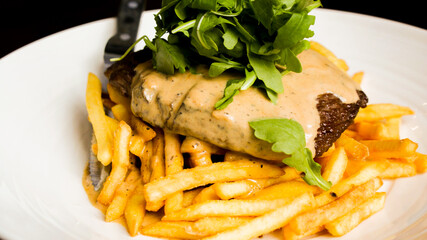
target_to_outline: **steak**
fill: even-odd
[[[280,160],[284,158],[284,154],[272,152],[270,143],[255,138],[248,122],[254,120],[265,118],[288,118],[298,121],[303,127],[306,134],[307,147],[318,156],[329,149],[342,133],[352,123],[360,108],[366,106],[368,99],[357,84],[345,73],[323,56],[313,50],[306,50],[298,56],[303,66],[303,71],[299,73],[290,73],[284,76],[282,80],[285,92],[279,95],[277,104],[271,103],[258,88],[252,88],[240,92],[224,110],[215,110],[214,105],[223,95],[223,91],[228,80],[243,78],[238,74],[232,74],[226,73],[213,79],[207,76],[208,68],[200,65],[195,74],[189,72],[166,75],[154,70],[150,61],[142,61],[147,59],[142,52],[137,52],[114,64],[106,71],[106,75],[111,85],[127,96],[132,98],[132,110],[135,115],[154,126],[164,128],[179,134],[197,138],[226,149],[246,153],[259,158],[270,160]]]

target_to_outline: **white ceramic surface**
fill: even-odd
[[[102,214],[89,203],[81,183],[82,175],[88,156],[90,126],[87,120],[84,95],[88,71],[103,76],[103,52],[106,41],[113,34],[115,23],[112,18],[87,24],[58,33],[30,44],[0,59],[0,237],[8,239],[151,239],[141,236],[130,238],[124,227],[118,224],[104,222]],[[350,67],[350,72],[365,71],[363,86],[372,103],[387,102],[410,106],[417,114],[403,119],[402,137],[409,137],[420,144],[420,152],[427,153],[427,45],[427,31],[404,24],[367,16],[343,12],[320,9],[313,12],[317,17],[314,29],[316,33],[315,39],[329,48],[339,57],[345,59]],[[416,239],[427,238],[427,173],[415,177],[386,182],[382,189],[388,192],[385,209],[363,223],[356,229],[341,239]],[[143,16],[140,34],[154,35],[153,11],[149,11]],[[319,239],[330,238],[319,235]],[[264,237],[274,239],[275,235]]]

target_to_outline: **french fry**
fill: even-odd
[[[199,193],[193,200],[192,204],[195,204],[204,202],[210,200],[218,200],[220,199],[212,185],[211,186],[203,188]]]
[[[145,143],[144,139],[140,136],[139,135],[135,135],[131,137],[129,147],[130,152],[136,156],[140,157],[142,156],[145,149]]]
[[[414,162],[416,169],[418,173],[422,173],[427,172],[427,155],[419,153],[417,153],[417,157]]]
[[[411,161],[415,160],[416,155],[415,151],[418,149],[418,144],[406,138],[401,140],[369,140],[361,141],[361,143],[369,148],[370,155],[369,158],[375,160],[375,159],[390,158],[406,158]]]
[[[130,124],[135,131],[147,142],[153,139],[156,135],[156,131],[154,130],[140,119],[131,114],[130,120]]]
[[[164,151],[165,149],[164,136],[161,130],[158,130],[154,139],[153,140],[153,152],[151,158],[151,172],[152,170],[150,181],[154,181],[154,180],[159,178],[165,176],[165,162]]]
[[[153,143],[154,142],[150,141],[146,143],[145,142],[145,147],[140,157],[141,161],[141,171],[143,183],[145,184],[149,182],[151,177],[151,160],[153,149]]]
[[[174,222],[160,221],[145,227],[140,231],[143,235],[161,238],[172,239],[200,239],[200,236],[191,233],[186,231],[193,225],[193,222],[187,222],[183,221],[179,222]]]
[[[339,182],[342,178],[344,174],[345,170],[347,166],[348,160],[346,153],[343,147],[338,147],[331,156],[329,156],[323,169],[322,177],[327,181],[329,181],[334,185]]]
[[[234,240],[245,239],[250,239],[270,232],[280,228],[285,225],[293,218],[298,214],[307,210],[312,207],[313,200],[313,196],[309,193],[305,193],[284,206],[278,208],[268,213],[250,220],[248,223],[241,225],[236,228],[219,233],[211,237],[206,238],[204,239],[214,240],[218,239],[219,240],[230,239]]]
[[[143,187],[142,180],[141,180],[137,182],[137,186],[131,196],[128,200],[125,209],[124,214],[128,231],[131,236],[136,236],[139,232],[139,230],[142,225],[145,214],[145,201],[143,193]]]
[[[254,179],[247,179],[238,181],[221,183],[217,183],[211,186],[215,189],[216,194],[222,199],[225,200],[233,198],[246,198],[252,195],[265,188],[275,184],[292,180],[300,177],[300,172],[293,168],[288,166],[283,168],[285,174],[281,176],[276,178]]]
[[[123,215],[128,200],[138,184],[137,183],[140,179],[140,173],[138,169],[133,169],[129,174],[124,182],[120,184],[116,190],[114,197],[112,201],[108,207],[105,214],[105,220],[108,222],[115,220]]]
[[[114,148],[114,152],[112,162],[112,168],[111,172],[106,181],[97,199],[97,201],[105,205],[110,204],[114,196],[114,193],[119,185],[123,182],[126,176],[127,171],[130,164],[129,157],[129,145],[131,134],[131,128],[124,121],[120,121],[117,130],[116,130],[113,144]]]
[[[290,226],[295,233],[300,234],[307,232],[312,228],[316,228],[329,222],[337,218],[342,216],[374,195],[376,191],[382,184],[380,178],[374,178],[366,183],[359,186],[353,189],[347,193],[328,204],[312,210],[303,214],[298,216],[289,223]]]
[[[342,196],[350,190],[357,186],[365,183],[379,176],[389,165],[378,162],[367,162],[362,167],[348,177],[342,180],[336,184],[332,186],[329,190],[324,192],[320,194],[315,197],[317,207],[318,206],[322,206],[329,203],[333,201],[337,198]],[[346,168],[348,169],[351,167],[349,166]],[[353,161],[356,162],[361,162],[359,161]]]
[[[239,161],[214,163],[211,165],[200,166],[193,168],[184,170],[175,174],[171,175],[165,177],[146,184],[144,190],[147,202],[151,202],[164,200],[175,192],[187,190],[212,183],[221,182],[232,181],[250,178],[260,178],[277,177],[283,174],[283,170],[279,167],[263,161],[253,161],[241,160]]]
[[[251,217],[206,217],[198,220],[194,222],[194,223],[191,227],[187,229],[187,231],[204,237],[216,234],[239,226],[248,222],[254,218]]]
[[[216,146],[211,144],[192,137],[187,136],[184,140],[181,146],[181,152],[184,153],[189,153],[190,155],[190,164],[192,167],[212,164],[211,155],[212,154],[219,154],[224,152],[225,151]]]
[[[342,134],[335,143],[336,147],[343,147],[349,158],[357,160],[362,160],[366,159],[369,155],[369,148],[363,144],[348,136],[344,134]]]
[[[111,129],[107,126],[106,117],[101,97],[102,93],[102,89],[100,81],[95,74],[89,73],[88,77],[86,93],[86,106],[88,113],[89,120],[92,124],[95,137],[96,137],[98,150],[97,155],[98,160],[105,166],[111,163],[112,157],[113,132],[111,132]]]
[[[165,151],[164,144],[164,136],[161,129],[156,132],[156,135],[153,140],[153,153],[150,160],[151,164],[151,173],[150,180],[151,182],[155,180],[165,176],[165,164],[164,149]],[[164,200],[166,200],[166,198],[156,201],[149,201],[147,198],[146,208],[147,210],[152,211],[158,211],[160,208],[164,206]],[[169,198],[172,194],[168,196]]]
[[[393,104],[370,104],[365,108],[361,108],[358,113],[355,119],[354,120],[355,123],[360,122],[370,122],[379,121],[383,119],[390,118],[399,118],[406,115],[411,115],[415,113],[410,109],[410,108]]]
[[[294,181],[289,181],[276,184],[263,189],[262,190],[247,198],[253,200],[263,200],[284,199],[291,199],[296,197],[304,193],[316,194],[320,193],[320,189],[318,187],[309,185],[302,181],[292,180]]]
[[[384,207],[386,194],[384,192],[380,192],[375,194],[374,196],[352,210],[343,216],[330,222],[325,224],[325,228],[334,236],[341,236],[349,232],[362,222],[364,220],[380,210]]]
[[[115,119],[117,119],[120,121],[122,120],[128,123],[130,123],[131,115],[131,113],[129,109],[125,105],[121,104],[117,104],[111,108],[111,110]]]
[[[222,183],[217,183],[211,186],[217,196],[221,199],[223,200],[227,200],[233,198],[244,197],[248,196],[253,193],[258,191],[263,188],[263,186],[266,181],[266,179],[253,180],[252,179],[248,180],[244,180]]]
[[[107,91],[111,100],[117,104],[120,104],[127,107],[130,111],[131,99],[123,95],[115,88],[110,84],[107,84]]]
[[[366,159],[369,155],[369,148],[363,144],[353,138],[350,137],[344,134],[342,134],[335,143],[336,148],[337,147],[343,147],[349,158],[361,161]]]
[[[174,174],[183,170],[184,159],[180,151],[180,146],[181,146],[178,135],[169,132],[165,132],[164,136],[165,146],[165,169],[166,175],[170,175]],[[166,215],[171,212],[176,211],[182,208],[183,196],[183,191],[177,192],[172,195],[166,199],[165,203],[165,207],[164,209]]]
[[[404,162],[393,160],[382,160],[378,161],[383,163],[388,164],[388,167],[378,176],[385,179],[390,179],[406,177],[415,176],[417,172],[416,167],[417,166],[413,163]]]
[[[167,214],[162,218],[162,221],[192,221],[200,219],[204,217],[219,217],[232,216],[236,217],[245,216],[249,217],[252,216],[259,216],[291,202],[292,199],[259,200],[231,199],[233,200],[211,200],[196,204],[190,206],[181,210]]]
[[[355,73],[352,77],[352,79],[360,85],[362,82],[364,76],[364,72],[359,72]]]
[[[355,124],[358,135],[365,140],[381,140],[396,139],[400,139],[399,127],[400,125],[400,118],[392,118],[384,120],[383,122],[359,122]]]
[[[348,71],[349,68],[345,61],[341,59],[338,59],[334,53],[333,53],[328,49],[319,43],[314,41],[310,41],[310,48],[314,50],[324,56],[330,61],[334,64],[339,68],[345,72]]]

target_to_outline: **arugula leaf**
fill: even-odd
[[[248,56],[249,62],[253,68],[258,78],[259,79],[265,83],[266,87],[277,93],[281,93],[284,91],[282,83],[282,76],[278,69],[276,67],[274,63],[263,58],[262,57],[251,52],[248,52]]]
[[[331,183],[323,179],[321,175],[321,166],[314,161],[310,150],[306,146],[305,135],[302,126],[297,122],[291,119],[279,118],[273,119],[265,119],[252,121],[248,123],[254,130],[254,135],[259,139],[272,143],[272,150],[275,152],[281,152],[290,156],[284,159],[283,158],[283,163],[305,173],[303,179],[309,184],[318,186],[326,191],[331,187]]]
[[[155,46],[157,50],[153,56],[154,64],[158,71],[163,72],[167,74],[173,74],[175,69],[177,69],[181,72],[185,72],[186,68],[190,66],[183,53],[179,47],[175,45],[171,45],[161,38],[157,38],[155,41]]]
[[[234,79],[228,81],[225,89],[223,98],[216,103],[215,106],[216,109],[221,110],[225,108],[227,106],[233,101],[233,97],[239,93],[239,90],[243,84],[245,80],[246,79]]]

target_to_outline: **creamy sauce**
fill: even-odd
[[[229,79],[239,79],[243,77],[239,75],[224,74],[216,78],[208,78],[207,69],[202,67],[197,70],[201,74],[181,73],[170,76],[154,71],[149,63],[140,64],[136,69],[137,74],[133,80],[132,87],[132,112],[151,124],[181,134],[195,137],[226,149],[242,152],[264,159],[277,160],[283,159],[284,155],[272,152],[270,144],[255,138],[248,122],[254,120],[265,118],[286,118],[298,121],[304,128],[308,148],[314,153],[314,142],[320,123],[320,118],[316,106],[318,96],[325,93],[332,93],[346,103],[355,103],[359,98],[356,90],[361,88],[348,75],[323,56],[312,50],[306,50],[298,56],[303,66],[303,73],[289,73],[282,78],[284,93],[280,94],[276,105],[270,102],[259,89],[253,88],[240,92],[224,110],[215,110],[214,105],[223,95],[223,91]]]

